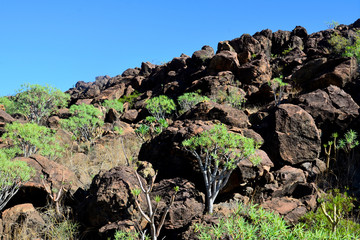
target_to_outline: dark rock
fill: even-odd
[[[146,77],[147,76],[149,76],[155,68],[155,65],[149,62],[142,62],[141,67],[140,73],[139,74]]]
[[[126,70],[122,73],[122,75],[120,76],[125,77],[132,76],[136,76],[140,73],[140,69],[138,68],[133,69],[135,68],[130,68]]]
[[[292,164],[296,164],[307,161],[314,161],[320,155],[321,147],[320,134],[311,115],[301,108],[295,105],[289,104],[280,104],[275,113],[275,131],[271,146],[273,146],[268,150],[275,154],[272,159],[280,158],[284,162]]]
[[[225,105],[218,104],[211,101],[206,101],[198,104],[190,110],[182,115],[180,119],[203,120],[218,120],[223,123],[234,127],[245,128],[249,126],[248,116],[241,110]]]
[[[241,83],[254,85],[259,87],[261,84],[266,83],[271,80],[272,74],[271,67],[269,61],[264,57],[259,58],[261,59],[257,59],[248,63],[243,65],[236,69],[235,74],[235,75],[239,80]]]
[[[215,73],[223,71],[235,71],[239,68],[240,64],[237,57],[237,53],[236,52],[226,51],[222,51],[218,53],[210,60],[210,62],[208,67],[208,71],[212,73]]]
[[[286,49],[288,48],[288,42],[290,41],[291,33],[292,32],[279,30],[272,34],[272,53],[276,54],[280,54],[281,53]]]
[[[202,49],[194,52],[191,58],[194,63],[198,65],[203,65],[207,64],[207,63],[215,54],[214,55],[214,50],[212,47],[208,46],[203,46]]]

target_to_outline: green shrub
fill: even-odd
[[[205,96],[201,96],[201,95],[195,92],[190,92],[192,93],[186,93],[178,97],[178,103],[180,107],[180,109],[179,113],[182,114],[187,111],[189,110],[197,104],[204,101],[208,101],[210,100],[209,98]]]
[[[328,41],[331,46],[332,46],[333,50],[334,53],[339,56],[348,57],[354,57],[356,58],[358,63],[360,63],[360,30],[359,30],[350,38],[346,38],[336,33],[332,35],[332,36]]]
[[[17,108],[15,103],[12,99],[11,101],[11,97],[9,97],[3,96],[5,97],[0,97],[0,105],[3,105],[5,109],[5,111],[9,114],[13,114],[17,112]]]
[[[0,149],[0,212],[8,202],[17,192],[22,185],[26,182],[35,174],[35,170],[27,165],[27,163],[22,161],[16,160],[10,160],[9,155],[2,149]]]
[[[51,87],[47,85],[46,86],[25,84],[20,87],[22,87],[15,96],[11,98],[15,104],[15,108],[10,108],[9,111],[10,114],[17,113],[23,114],[25,116],[32,122],[39,124],[43,124],[45,119],[49,116],[51,112],[57,109],[57,108],[66,107],[67,103],[70,98],[70,95],[66,94],[55,88]]]
[[[272,79],[272,80],[268,82],[268,84],[271,88],[273,90],[275,105],[278,106],[281,102],[283,99],[283,97],[286,86],[288,86],[288,83],[283,82],[282,78],[284,78],[281,75],[280,77]]]
[[[334,236],[340,237],[341,236],[345,236],[348,234],[353,234],[360,233],[360,225],[350,220],[350,214],[354,206],[353,202],[354,198],[350,197],[346,192],[341,194],[338,188],[322,196],[319,200],[320,206],[315,212],[309,212],[300,220],[305,223],[306,229],[311,230],[322,230]]]
[[[115,109],[117,112],[122,113],[124,109],[123,104],[121,101],[115,99],[113,100],[106,100],[102,103],[102,107],[103,105],[107,110],[107,111],[111,108]]]
[[[176,106],[173,100],[164,95],[160,95],[160,96],[152,98],[147,101],[146,108],[150,113],[153,116],[158,120],[160,119],[164,119],[170,114],[174,111],[176,110]]]
[[[135,131],[136,134],[141,140],[145,142],[150,139],[151,139],[160,134],[163,130],[164,129],[168,127],[168,123],[166,119],[162,118],[158,119],[152,116],[148,116],[147,118],[146,116],[145,122],[138,127]]]
[[[56,141],[55,132],[51,129],[44,126],[40,126],[35,123],[24,123],[14,122],[11,124],[5,124],[5,132],[1,138],[5,139],[9,138],[14,146],[12,149],[14,153],[23,154],[26,158],[33,154],[38,153],[45,156],[52,157],[57,157],[61,156],[65,148],[59,145]]]
[[[230,105],[230,106],[241,110],[242,109],[243,109],[245,102],[246,104],[246,99],[244,95],[238,92],[239,91],[235,88],[229,88],[225,91],[221,91],[221,89],[217,94],[215,101],[218,103],[222,104],[224,103]]]
[[[232,172],[240,161],[244,159],[249,159],[255,166],[260,162],[260,158],[254,158],[253,155],[259,146],[255,143],[253,139],[244,137],[244,136],[230,132],[229,133],[224,124],[217,124],[212,129],[204,131],[198,135],[183,141],[182,144],[198,161],[205,184],[206,190],[206,209],[208,213],[213,213],[213,204],[219,192],[226,184]]]
[[[136,240],[140,239],[139,233],[135,231],[129,231],[117,230],[114,236],[114,240]],[[150,239],[147,235],[145,238],[146,240]]]
[[[100,110],[94,107],[93,105],[82,104],[80,105],[72,105],[69,110],[72,115],[69,119],[65,119],[61,121],[62,127],[67,130],[73,134],[74,138],[77,142],[88,142],[92,144],[94,140],[101,135],[101,127],[105,122],[100,118],[102,114]]]
[[[210,226],[205,224],[195,224],[194,229],[197,238],[201,240],[239,239],[254,240],[262,239],[285,240],[317,240],[334,239],[341,240],[359,239],[359,235],[357,231],[345,232],[342,234],[335,234],[317,226],[312,228],[311,225],[305,225],[301,223],[294,225],[287,224],[285,220],[277,214],[263,209],[257,205],[253,204],[246,205],[239,203],[238,209],[229,216],[220,218],[219,223]]]
[[[133,93],[128,96],[125,95],[119,99],[117,100],[122,103],[123,103],[123,104],[127,102],[129,103],[129,105],[130,109],[133,105],[134,104],[134,100],[136,100],[141,94],[135,90]]]

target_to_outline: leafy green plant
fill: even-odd
[[[125,95],[119,99],[118,100],[119,102],[124,104],[124,103],[128,102],[129,104],[130,109],[133,106],[134,102],[141,94],[135,90],[133,93],[127,96]]]
[[[324,150],[326,157],[326,168],[329,169],[330,167],[330,160],[333,159],[334,159],[335,162],[337,157],[337,152],[338,148],[337,143],[338,133],[334,132],[331,137],[334,139],[332,141],[328,141],[328,143],[324,144],[323,143]],[[334,155],[333,156],[333,157],[330,156]]]
[[[102,107],[103,105],[107,110],[107,111],[111,108],[115,109],[117,112],[122,113],[124,109],[123,104],[121,101],[114,99],[112,100],[106,100],[102,103]]]
[[[117,230],[114,236],[114,240],[135,240],[140,239],[140,236],[138,232],[134,231],[131,231]],[[141,238],[143,240],[149,240],[150,238],[146,235],[142,235]]]
[[[7,110],[10,114],[17,113],[23,114],[25,116],[32,122],[39,124],[43,124],[45,119],[50,115],[50,113],[58,108],[65,107],[71,96],[57,89],[47,85],[46,86],[36,85],[24,84],[15,96],[11,98],[15,107],[11,107]]]
[[[152,190],[157,174],[153,176],[149,185],[150,186],[144,186],[137,172],[135,171],[140,187],[140,189],[132,189],[132,193],[135,198],[135,203],[141,214],[144,219],[150,224],[151,236],[152,240],[157,240],[160,234],[161,229],[165,221],[166,216],[175,199],[175,194],[179,191],[179,187],[174,188],[175,191],[161,216],[160,221],[156,227],[155,216],[157,213],[159,205],[161,198],[160,196],[155,196],[155,205],[153,208],[151,201],[150,194]],[[137,199],[141,192],[145,194],[147,206],[147,213],[142,209]],[[145,234],[143,233],[143,239]]]
[[[225,103],[235,108],[239,109],[243,109],[245,102],[246,104],[246,99],[244,95],[240,93],[234,88],[229,88],[225,91],[221,91],[221,89],[217,94],[215,101],[220,104]]]
[[[3,96],[5,97],[0,97],[0,105],[3,105],[4,110],[9,114],[13,114],[17,112],[17,108],[15,103],[12,99],[11,101],[11,97],[9,97]]]
[[[5,125],[5,132],[2,137],[4,139],[10,139],[14,147],[12,150],[16,153],[20,154],[21,152],[26,158],[33,154],[38,153],[45,156],[52,157],[57,157],[61,156],[65,149],[64,147],[59,145],[56,141],[55,132],[51,129],[44,126],[40,126],[35,123],[25,123],[13,122],[13,123]]]
[[[283,82],[282,78],[283,78],[281,75],[280,77],[272,79],[272,80],[268,82],[268,84],[271,88],[273,92],[274,96],[275,104],[277,106],[280,104],[283,99],[283,97],[286,86],[288,86],[288,84],[284,82]]]
[[[74,138],[77,142],[87,142],[92,144],[95,139],[101,135],[101,127],[105,122],[100,118],[102,114],[100,110],[94,107],[93,105],[82,104],[80,105],[72,105],[69,110],[72,115],[69,119],[65,119],[61,121],[62,127],[67,130],[73,134]]]
[[[180,107],[180,109],[179,113],[182,114],[187,111],[189,110],[197,104],[201,102],[211,100],[205,96],[201,96],[201,95],[195,92],[189,92],[191,93],[186,93],[178,97],[178,103]]]
[[[338,189],[334,189],[318,199],[320,206],[315,212],[310,212],[305,215],[302,219],[307,229],[321,229],[325,231],[334,236],[342,236],[348,233],[358,233],[360,230],[360,225],[353,222],[349,219],[352,210],[354,206],[353,202],[355,199],[349,196],[346,192],[342,193]]]
[[[348,57],[354,57],[356,58],[358,63],[360,63],[360,30],[358,30],[352,37],[348,38],[346,38],[338,34],[339,33],[334,33],[332,36],[328,41],[331,46],[332,46],[333,50],[334,53],[339,56]]]
[[[27,165],[27,163],[19,160],[10,160],[8,153],[4,152],[4,150],[0,148],[0,211],[5,207],[8,202],[17,192],[21,186],[31,178],[35,174],[35,170]]]
[[[176,110],[176,106],[173,100],[164,95],[160,95],[160,96],[152,98],[147,101],[146,108],[150,113],[153,116],[158,120],[160,119],[164,119],[170,114],[174,111]]]
[[[206,190],[206,210],[209,214],[213,212],[213,204],[219,192],[226,184],[232,172],[240,161],[244,159],[249,159],[255,166],[259,163],[261,159],[253,157],[255,151],[259,146],[255,143],[253,139],[244,137],[244,136],[227,131],[226,126],[222,124],[217,124],[212,129],[204,131],[198,135],[183,141],[182,144],[198,161],[205,184]]]
[[[336,21],[332,20],[332,21],[327,23],[328,30],[329,29],[334,29],[339,26],[339,23]]]
[[[152,116],[148,116],[147,118],[146,116],[145,122],[138,127],[135,131],[136,135],[143,141],[145,142],[151,139],[160,134],[163,130],[164,129],[168,127],[168,123],[166,119],[162,118],[158,119]]]
[[[290,47],[287,49],[285,49],[282,53],[283,56],[287,55],[287,54],[293,50],[294,49]]]

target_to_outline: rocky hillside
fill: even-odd
[[[341,139],[350,129],[360,134],[360,90],[359,63],[355,56],[351,57],[339,54],[331,42],[332,36],[341,36],[347,39],[353,38],[360,29],[360,19],[350,25],[340,25],[335,28],[308,34],[305,28],[298,26],[291,31],[272,31],[267,29],[251,35],[245,34],[236,39],[219,42],[216,51],[207,45],[189,56],[183,54],[162,65],[155,65],[148,62],[142,63],[140,68],[128,69],[116,77],[103,76],[90,83],[80,82],[66,92],[71,96],[69,108],[74,104],[91,104],[103,110],[105,123],[101,136],[97,139],[93,148],[98,152],[109,142],[120,137],[114,132],[114,126],[122,128],[124,133],[121,137],[126,148],[141,143],[141,147],[133,160],[138,162],[142,177],[154,176],[154,169],[158,172],[152,193],[168,200],[175,185],[180,186],[161,233],[169,239],[193,239],[189,229],[193,222],[204,220],[204,182],[196,160],[182,145],[182,141],[209,129],[217,123],[224,123],[229,131],[254,139],[262,145],[255,153],[261,160],[260,164],[255,166],[247,159],[240,161],[237,168],[233,171],[227,184],[221,191],[216,202],[213,218],[227,214],[236,201],[253,201],[268,209],[276,211],[290,222],[296,222],[307,212],[317,209],[317,199],[320,193],[329,189],[348,187],[351,195],[360,198],[360,171],[359,150],[354,150],[352,158],[348,158],[345,152],[340,152],[335,161],[329,161],[323,145],[329,142],[336,131]],[[122,164],[103,170],[90,180],[63,164],[52,161],[39,155],[21,159],[36,168],[39,174],[26,184],[3,210],[0,231],[11,232],[11,224],[22,219],[25,212],[27,220],[36,225],[44,222],[34,207],[45,207],[48,194],[39,176],[45,174],[48,185],[60,186],[62,182],[70,183],[64,202],[76,218],[86,239],[107,239],[117,229],[146,228],[146,222],[140,216],[130,190],[139,184],[133,168]],[[136,137],[135,130],[144,123],[150,114],[146,106],[148,100],[163,94],[174,100],[180,110],[178,97],[194,91],[210,99],[202,101],[187,111],[178,111],[167,117],[168,126],[159,133],[147,138],[143,141]],[[58,129],[60,120],[71,117],[69,109],[61,109],[47,120],[47,126]],[[112,109],[106,112],[101,105],[104,100],[126,99],[123,113]],[[0,109],[0,124],[12,122],[16,119]],[[87,152],[76,146],[71,150],[82,162],[87,156]],[[74,144],[69,133],[60,130],[63,142]],[[280,88],[273,79],[279,79],[285,85]],[[238,104],[231,99],[243,102]],[[141,204],[146,207],[144,198]]]

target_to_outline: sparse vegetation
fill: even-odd
[[[77,142],[85,142],[93,144],[94,140],[102,135],[101,127],[104,123],[101,118],[102,114],[100,110],[92,105],[82,104],[80,105],[72,105],[69,110],[72,115],[69,119],[64,119],[61,123],[63,128],[67,130],[73,134],[74,138]]]
[[[156,118],[156,120],[163,119],[164,119],[174,111],[176,110],[176,106],[173,100],[164,95],[160,95],[160,96],[152,98],[147,101],[146,108],[150,113],[152,116]]]
[[[355,57],[359,65],[360,61],[360,30],[358,30],[354,35],[348,38],[346,38],[337,33],[334,33],[330,39],[328,41],[333,48],[333,51],[336,55],[346,57]]]
[[[180,108],[179,113],[182,114],[187,111],[189,110],[197,104],[201,102],[210,100],[209,98],[205,96],[201,96],[201,95],[195,92],[189,92],[191,93],[186,93],[178,97],[178,101]]]
[[[122,113],[124,109],[123,104],[122,102],[116,99],[112,99],[114,100],[106,100],[102,103],[102,107],[103,105],[107,110],[107,111],[111,108],[115,109],[117,112]]]
[[[241,135],[229,132],[223,124],[217,124],[212,129],[204,131],[197,136],[192,137],[182,142],[183,146],[197,159],[204,180],[206,191],[206,210],[209,214],[213,212],[213,205],[216,198],[221,189],[225,186],[232,172],[237,166],[238,163],[242,160],[249,159],[255,166],[259,163],[260,159],[253,157],[255,150],[259,147],[253,139],[245,137]]]
[[[284,94],[286,86],[288,86],[288,84],[284,82],[283,82],[282,78],[283,78],[281,75],[280,77],[272,79],[272,80],[268,82],[268,83],[272,90],[274,95],[275,106],[278,106],[281,102],[283,99]]]
[[[217,102],[217,103],[230,105],[230,106],[241,110],[242,109],[243,109],[246,102],[246,99],[243,93],[239,92],[236,88],[228,88],[227,90],[223,91],[220,90],[217,94],[216,99],[213,100]]]

